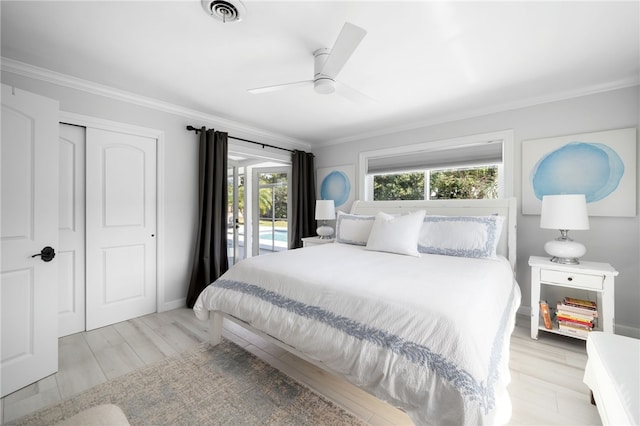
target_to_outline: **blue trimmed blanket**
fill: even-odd
[[[291,346],[325,365],[351,382],[406,412],[418,425],[471,424],[476,425],[508,422],[511,409],[506,387],[510,379],[508,367],[509,341],[521,295],[506,258],[476,259],[424,254],[420,257],[368,251],[364,247],[344,244],[326,244],[251,258],[240,262],[202,292],[194,307],[195,315],[202,320],[209,319],[208,311],[220,311],[233,316]]]

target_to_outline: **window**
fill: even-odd
[[[411,200],[434,199],[493,199],[498,198],[499,170],[500,163],[480,166],[471,166],[459,168],[434,169],[415,172],[411,171],[383,174],[372,174],[373,184],[373,200]]]
[[[425,199],[426,194],[428,194],[425,182],[428,182],[427,173],[423,172],[403,172],[399,173],[379,174],[373,174],[373,200],[420,200]]]
[[[513,131],[504,131],[492,133],[366,152],[360,153],[360,198],[368,200],[405,200],[469,198],[504,198],[512,195],[512,167]]]
[[[435,170],[430,171],[429,178],[428,199],[493,199],[498,198],[498,186],[499,172],[501,164],[492,164],[490,165],[453,169]]]

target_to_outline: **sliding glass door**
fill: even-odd
[[[244,204],[245,187],[244,183],[245,179],[243,167],[231,166],[228,169],[228,201],[227,224],[227,245],[229,265],[233,265],[245,257],[244,243],[246,232],[245,233],[246,226],[244,214]]]
[[[253,201],[253,255],[263,254],[278,251],[287,250],[288,246],[289,219],[290,215],[289,201],[289,181],[290,167],[271,167],[267,168],[255,168],[252,173],[253,187],[252,195]]]

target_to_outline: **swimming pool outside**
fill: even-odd
[[[285,228],[281,228],[261,227],[259,231],[259,255],[280,251],[288,250],[288,230]],[[230,251],[228,254],[231,264],[233,263],[233,231],[229,229],[227,237],[227,246]],[[240,234],[238,237],[238,245],[237,249],[239,253],[237,258],[242,259],[245,257],[243,253],[245,249],[244,239],[244,235]]]
[[[260,249],[265,249],[275,251],[280,251],[288,249],[288,230],[279,228],[260,228],[259,235],[259,243]]]
[[[288,242],[288,230],[284,229],[279,229],[260,229],[260,239],[268,241],[273,240],[280,242]]]

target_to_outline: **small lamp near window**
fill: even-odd
[[[322,225],[318,227],[316,231],[318,236],[322,239],[330,239],[334,233],[334,229],[326,224],[326,221],[335,219],[335,209],[334,200],[316,200],[315,219],[322,221]]]
[[[568,230],[585,230],[589,229],[589,221],[585,194],[543,195],[540,227],[546,229],[558,229],[561,234],[557,239],[547,242],[544,247],[545,251],[552,256],[551,261],[563,264],[579,264],[579,258],[585,254],[586,250],[585,246],[568,238]]]

